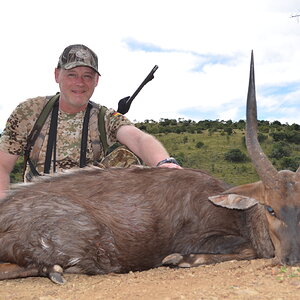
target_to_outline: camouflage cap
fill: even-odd
[[[81,44],[74,44],[76,45],[71,45],[65,48],[63,52],[59,58],[59,61],[57,66],[58,68],[62,68],[68,70],[77,67],[82,66],[86,66],[91,68],[100,75],[98,71],[98,59],[96,54],[90,49],[86,46]]]

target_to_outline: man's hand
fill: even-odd
[[[18,155],[13,155],[0,151],[0,199],[4,198],[6,194],[6,192],[9,188],[10,179],[9,178],[10,173],[12,170],[18,158]]]
[[[164,168],[173,168],[182,169],[182,167],[174,163],[163,163],[165,164],[161,164],[161,165],[157,167]]]
[[[157,167],[175,168],[177,168],[181,169],[181,168],[179,164],[176,160],[176,159],[172,157],[167,157],[169,158],[164,159],[159,162],[158,161]]]

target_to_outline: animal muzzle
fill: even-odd
[[[296,243],[290,247],[290,248],[285,251],[282,251],[282,253],[281,257],[279,256],[278,258],[281,264],[286,265],[292,266],[296,265],[300,265],[300,245],[295,245]]]

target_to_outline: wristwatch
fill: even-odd
[[[179,164],[176,160],[175,158],[171,157],[167,158],[163,160],[162,160],[159,162],[158,163],[156,166],[159,166],[166,163],[173,163],[179,165]]]

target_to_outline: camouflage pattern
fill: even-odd
[[[64,49],[64,50],[59,59],[58,66],[58,68],[62,68],[67,70],[80,66],[86,66],[91,68],[100,75],[98,71],[98,59],[96,54],[90,49],[84,45],[78,44],[74,45],[71,45]]]
[[[27,138],[35,122],[47,101],[45,96],[30,99],[18,105],[9,118],[0,140],[0,150],[14,155],[22,155],[27,142]],[[69,114],[59,110],[58,117],[56,155],[56,172],[76,167],[79,167],[82,125],[85,111],[74,114]],[[121,155],[116,152],[104,160],[104,151],[99,137],[98,122],[98,116],[99,108],[94,106],[91,110],[90,117],[86,158],[87,158],[87,165],[99,165],[103,159],[102,167],[121,166],[128,166],[132,160],[134,164],[139,160],[131,153],[129,156],[129,150],[120,150]],[[31,152],[31,160],[40,174],[43,174],[51,115],[50,113]],[[111,109],[107,109],[105,116],[105,125],[108,145],[111,146],[116,142],[116,134],[118,129],[124,125],[132,125],[132,123],[124,116]],[[26,181],[31,181],[28,165],[25,173]],[[122,163],[117,162],[118,159],[128,159],[128,162]],[[52,173],[52,164],[50,170]]]
[[[103,159],[99,165],[99,167],[106,168],[116,167],[125,168],[135,165],[141,165],[141,162],[138,157],[134,154],[127,148],[124,146],[120,146],[114,150],[106,156]]]

